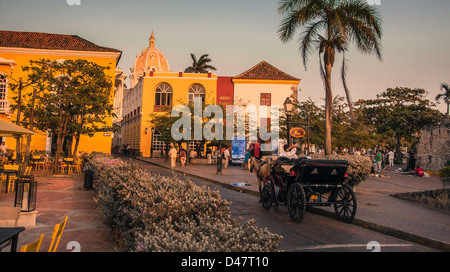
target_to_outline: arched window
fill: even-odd
[[[7,76],[1,73],[0,74],[0,111],[6,111],[6,110],[8,106],[7,98],[8,86]]]
[[[205,100],[205,96],[206,92],[204,86],[196,83],[197,84],[193,84],[189,89],[188,94],[188,103],[193,103],[194,101],[194,97],[201,97],[203,103]]]
[[[155,105],[158,106],[171,106],[172,104],[173,90],[170,84],[166,83],[161,83],[156,87],[155,96]]]

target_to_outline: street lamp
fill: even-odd
[[[287,138],[288,146],[290,146],[290,131],[291,113],[292,111],[294,106],[292,102],[289,97],[287,97],[283,105],[284,105],[284,109],[286,114],[287,130]]]

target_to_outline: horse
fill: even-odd
[[[264,182],[265,183],[270,181],[266,180],[270,177],[271,173],[271,169],[272,165],[268,162],[262,160],[255,157],[251,157],[249,162],[250,166],[250,172],[253,172],[254,168],[256,170],[255,173],[257,180],[259,188],[260,198],[259,203],[261,203],[261,193]]]

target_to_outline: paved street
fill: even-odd
[[[442,188],[442,184],[438,177],[421,178],[396,172],[385,172],[383,178],[377,177],[370,177],[355,188],[358,202],[358,209],[354,220],[352,224],[403,239],[408,241],[415,242],[441,250],[450,251],[450,212],[431,208],[412,202],[398,199],[390,195],[403,192],[417,192]],[[216,175],[216,165],[192,165],[182,168],[178,165],[174,168],[175,172],[206,180],[222,186],[254,195],[258,195],[258,189],[255,174],[238,167],[231,167],[224,169],[222,175]],[[136,158],[142,161],[170,169],[170,164],[161,159]],[[333,215],[327,207],[313,210],[322,214]],[[245,183],[250,186],[239,187],[233,186],[233,184]]]
[[[345,224],[329,216],[320,215],[315,212],[308,212],[301,223],[293,223],[290,219],[286,207],[273,208],[267,212],[259,205],[256,193],[240,192],[240,188],[228,185],[237,181],[247,180],[254,183],[254,176],[247,171],[234,167],[229,167],[220,178],[224,182],[211,182],[202,178],[190,177],[196,184],[208,186],[215,190],[219,190],[223,198],[232,201],[231,210],[232,216],[241,217],[245,220],[254,219],[259,227],[265,228],[284,237],[280,243],[280,249],[290,252],[341,252],[346,251],[367,252],[368,243],[372,241],[379,243],[381,252],[425,252],[442,251],[442,248],[426,245],[430,240],[437,241],[439,245],[448,245],[449,213],[394,198],[388,195],[392,192],[417,191],[424,187],[431,189],[439,186],[435,179],[416,179],[412,177],[393,176],[389,179],[370,178],[357,188],[358,208],[356,223]],[[51,177],[36,171],[35,174],[39,184],[38,189],[37,207],[38,213],[36,227],[29,227],[20,235],[19,246],[32,241],[41,234],[45,234],[42,251],[46,251],[49,245],[51,233],[55,224],[62,220],[65,215],[70,216],[57,252],[67,252],[74,249],[68,246],[70,242],[79,243],[81,252],[116,252],[120,251],[111,230],[103,224],[95,208],[93,198],[95,192],[83,190],[83,175]],[[175,174],[183,177],[183,174],[143,161],[131,160],[149,171],[169,176]],[[205,176],[211,175],[207,170],[211,170],[213,166],[191,166],[184,168]],[[14,198],[13,194],[0,194],[0,203],[13,203]],[[196,167],[202,167],[203,171],[194,171]],[[416,239],[428,237],[425,242]],[[385,233],[386,229],[392,232]]]
[[[259,227],[263,228],[267,227],[270,231],[284,236],[280,243],[280,249],[291,252],[295,251],[316,252],[343,252],[348,251],[355,252],[365,252],[369,251],[367,248],[369,242],[374,241],[379,243],[383,252],[430,252],[437,251],[434,249],[385,235],[355,225],[343,223],[332,218],[311,213],[307,213],[304,219],[301,223],[295,223],[291,221],[286,207],[281,206],[268,211],[264,210],[258,202],[258,197],[254,195],[231,190],[219,185],[198,178],[188,177],[175,173],[168,169],[165,169],[145,162],[132,160],[141,166],[151,172],[167,176],[177,175],[182,178],[189,178],[198,185],[203,186],[208,186],[215,190],[219,190],[223,198],[232,201],[231,210],[232,217],[241,217],[245,220],[255,219]]]

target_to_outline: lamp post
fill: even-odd
[[[286,114],[287,130],[287,138],[288,146],[290,146],[291,145],[290,140],[290,130],[291,114],[294,105],[293,104],[289,97],[287,97],[283,105],[284,105],[284,109]]]

